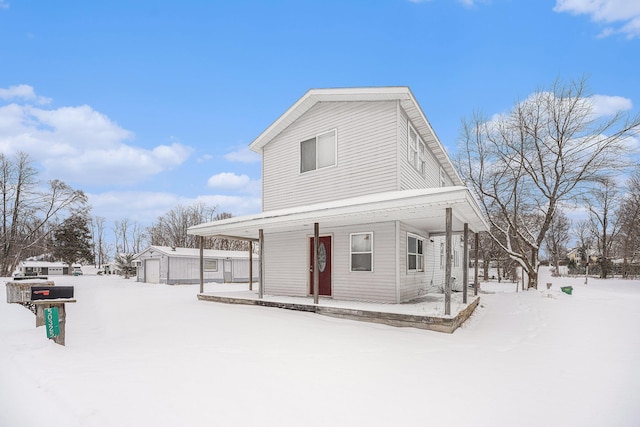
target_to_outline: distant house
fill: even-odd
[[[444,148],[408,87],[314,89],[309,91],[250,144],[250,149],[262,155],[262,213],[210,222],[189,228],[188,234],[203,236],[221,236],[259,242],[262,247],[262,290],[265,294],[295,296],[316,296],[314,282],[318,276],[319,295],[336,299],[401,303],[431,292],[441,292],[448,280],[463,288],[465,245],[461,237],[465,227],[470,233],[488,230],[488,226],[476,201],[456,171]]]
[[[137,281],[149,283],[178,284],[195,284],[200,282],[200,249],[184,248],[175,248],[163,246],[150,246],[135,256],[134,264],[137,268]],[[249,253],[242,251],[204,250],[204,281],[209,282],[231,283],[242,282],[249,282]],[[254,254],[253,259],[254,266],[253,270],[254,282],[258,277],[258,256]]]
[[[61,275],[68,275],[73,274],[73,269],[70,269],[66,263],[60,262],[34,261],[21,261],[17,268],[17,275],[22,276],[37,276],[44,275],[48,276]],[[80,264],[74,264],[72,268],[81,268]]]
[[[573,248],[567,252],[567,257],[569,261],[578,264],[582,264],[583,262],[582,252],[581,248],[575,247],[577,248]],[[598,251],[595,249],[587,249],[587,253],[589,257],[589,262],[594,263],[598,261]]]

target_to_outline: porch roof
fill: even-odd
[[[259,214],[237,217],[206,223],[191,227],[187,230],[188,234],[202,236],[219,236],[236,237],[253,240],[258,238],[258,232],[261,228],[266,232],[275,232],[311,230],[316,221],[323,227],[373,223],[400,220],[431,234],[445,233],[445,208],[452,208],[453,220],[452,227],[454,232],[461,232],[465,223],[469,224],[469,229],[475,232],[488,230],[488,226],[476,201],[466,187],[458,186],[387,192],[298,207],[263,212]]]

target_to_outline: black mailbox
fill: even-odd
[[[31,286],[31,300],[63,299],[70,299],[74,297],[74,286]]]

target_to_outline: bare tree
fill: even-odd
[[[94,253],[95,263],[98,268],[102,266],[107,260],[107,251],[105,241],[105,225],[106,219],[103,217],[97,216],[92,219],[91,226],[93,239]]]
[[[567,216],[561,209],[557,209],[555,214],[550,224],[549,229],[545,237],[545,242],[554,267],[554,275],[560,275],[560,261],[566,257],[567,251],[567,245],[569,241],[569,231],[571,223]]]
[[[463,121],[458,164],[462,175],[477,194],[491,224],[490,235],[512,259],[518,262],[528,276],[528,287],[537,287],[540,249],[560,202],[572,202],[594,182],[624,167],[629,138],[640,134],[640,114],[632,118],[621,112],[608,117],[596,117],[592,99],[587,92],[585,79],[565,83],[557,80],[549,90],[539,90],[523,102],[519,102],[508,113],[490,120],[477,113],[470,121]]]
[[[640,274],[640,242],[640,166],[635,171],[629,178],[627,182],[627,192],[621,203],[617,214],[620,224],[619,239],[620,245],[620,249],[623,259],[623,276],[628,277]],[[635,268],[632,273],[631,264],[635,264]]]
[[[620,224],[617,217],[617,209],[620,203],[620,196],[618,187],[613,179],[607,178],[603,178],[599,184],[593,188],[587,200],[589,212],[589,221],[592,235],[595,241],[597,247],[601,278],[607,278],[611,265],[611,252],[613,244],[620,229]]]
[[[187,235],[187,229],[191,226],[214,220],[215,207],[210,207],[200,202],[190,206],[179,205],[159,217],[156,222],[147,229],[151,245],[177,247],[198,248],[198,243],[197,236]]]
[[[67,213],[74,209],[88,210],[86,197],[82,191],[74,190],[63,182],[58,180],[52,180],[42,188],[37,178],[38,173],[26,153],[18,153],[13,160],[0,153],[0,191],[2,195],[2,200],[0,248],[0,274],[6,276],[12,273],[23,255],[37,248],[41,250],[46,247],[52,231],[51,224],[57,221],[62,214]]]

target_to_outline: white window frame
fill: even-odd
[[[204,258],[203,261],[203,271],[213,272],[217,272],[218,270],[218,259],[208,258]]]
[[[337,166],[337,129],[333,129],[328,131],[317,134],[315,136],[299,141],[298,148],[299,146],[299,173],[303,174],[317,170],[324,169]],[[335,134],[333,140],[334,150],[334,160],[333,164],[328,165],[320,167],[318,165],[318,138],[326,135],[331,133]],[[303,171],[303,163],[302,144],[311,140],[315,140],[315,168]]]
[[[407,243],[406,247],[407,251],[407,272],[425,272],[425,259],[426,239],[418,235],[411,233],[407,233]],[[416,252],[410,252],[409,245],[409,239],[416,239]],[[416,268],[414,269],[410,268],[410,264],[409,260],[411,256],[416,256]],[[423,252],[419,253],[420,248]]]
[[[357,232],[355,233],[350,233],[349,244],[349,254],[350,252],[349,261],[349,271],[353,273],[370,273],[374,271],[374,232]],[[358,251],[354,252],[353,247],[352,238],[357,235],[369,235],[371,246],[370,251]],[[353,265],[352,261],[353,259],[353,255],[363,255],[365,254],[369,254],[371,259],[371,270],[353,270]]]
[[[426,176],[427,152],[427,147],[417,131],[411,124],[409,120],[407,133],[408,143],[407,145],[408,149],[408,161],[422,176]],[[412,132],[415,136],[415,141],[411,139]]]

